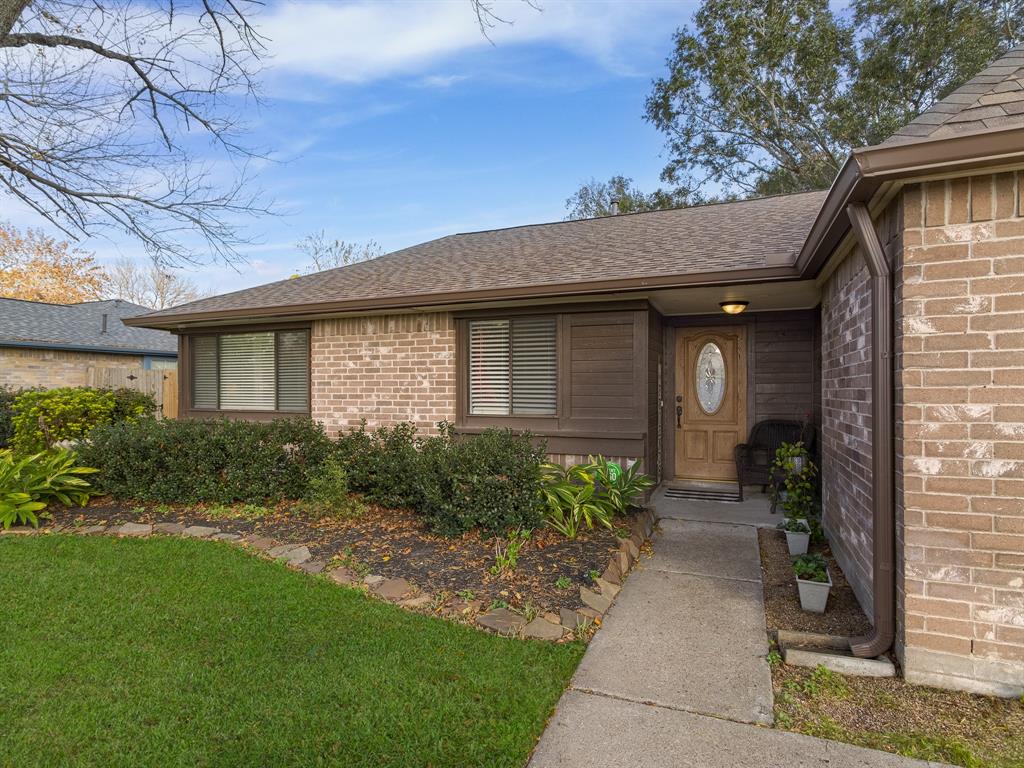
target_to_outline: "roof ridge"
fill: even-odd
[[[789,198],[809,194],[825,192],[824,188],[798,192],[780,193],[730,200],[717,200],[694,205],[684,205],[655,209],[573,219],[566,219],[515,225],[454,233],[444,237],[457,237],[467,235],[507,231],[534,227],[577,224],[585,222],[624,218],[645,215],[697,210],[726,205],[750,203],[779,198]]]

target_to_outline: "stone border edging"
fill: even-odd
[[[424,593],[404,578],[389,578],[375,574],[359,575],[343,564],[328,569],[329,562],[314,559],[306,544],[282,544],[268,537],[224,532],[214,526],[194,525],[186,527],[178,523],[143,523],[129,522],[118,525],[97,524],[84,526],[59,525],[45,528],[18,526],[0,531],[0,535],[44,535],[54,533],[72,533],[78,535],[107,535],[138,538],[156,535],[166,535],[228,542],[282,562],[294,570],[323,575],[336,584],[358,589],[404,608],[419,611],[433,607],[436,597]],[[599,592],[580,586],[580,599],[587,607],[576,611],[564,608],[557,614],[547,612],[528,621],[525,616],[505,608],[490,610],[476,616],[474,624],[502,635],[554,641],[560,641],[598,624],[622,588],[623,580],[639,557],[641,547],[653,531],[655,517],[652,509],[646,507],[632,524],[630,537],[621,540],[618,550],[612,555],[602,575],[594,580]],[[480,609],[480,602],[463,600],[452,605],[446,613],[448,617],[470,614]]]

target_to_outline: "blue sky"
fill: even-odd
[[[491,228],[564,218],[566,198],[586,179],[625,173],[646,189],[657,186],[663,138],[641,118],[651,79],[662,73],[674,30],[689,21],[695,2],[567,2],[540,0],[540,12],[517,0],[495,3],[496,13],[514,22],[491,29],[492,45],[479,32],[468,0],[415,2],[373,2],[270,3],[257,21],[272,53],[261,76],[264,104],[247,115],[250,144],[268,149],[276,160],[261,169],[258,181],[281,213],[248,224],[259,244],[245,250],[248,261],[235,272],[223,266],[208,266],[191,275],[206,289],[220,292],[288,277],[304,264],[293,244],[314,229],[348,241],[376,240],[388,251],[457,231]],[[82,243],[105,260],[138,253],[131,241]]]

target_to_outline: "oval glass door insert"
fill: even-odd
[[[709,415],[715,413],[721,406],[725,393],[726,376],[725,361],[720,347],[715,342],[708,342],[700,350],[695,368],[695,382],[698,402],[703,411]]]

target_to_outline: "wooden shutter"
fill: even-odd
[[[511,345],[512,391],[512,415],[555,415],[557,408],[557,368],[556,323],[554,318],[517,318],[512,321]]]
[[[476,320],[469,323],[469,412],[474,415],[508,415],[510,411],[511,378],[510,373],[510,324],[508,320]]]
[[[190,339],[191,370],[192,382],[192,407],[203,409],[215,409],[219,407],[218,398],[217,336],[195,336]]]
[[[224,410],[275,410],[275,336],[273,332],[257,332],[259,333],[226,334],[219,337],[219,390],[220,408]]]
[[[277,408],[282,411],[308,411],[309,378],[308,333],[305,329],[295,331],[279,331],[276,338],[277,346]]]

